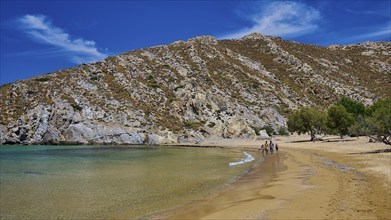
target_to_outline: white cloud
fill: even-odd
[[[374,31],[365,34],[356,36],[355,38],[360,39],[369,39],[377,37],[389,37],[391,41],[391,28],[390,26],[386,26],[388,27],[381,28],[377,30],[372,30]]]
[[[390,41],[391,41],[391,23],[387,23],[389,24],[374,26],[366,26],[362,27],[358,30],[347,30],[351,33],[350,34],[343,38],[341,38],[341,42],[339,43],[346,44],[355,44],[360,42],[377,41],[383,40]],[[364,33],[366,34],[361,34]]]
[[[290,1],[279,2],[272,2],[260,9],[260,12],[254,15],[249,15],[253,22],[252,26],[224,36],[220,38],[239,38],[254,32],[258,32],[266,35],[279,36],[299,36],[316,30],[318,27],[316,23],[320,18],[320,12],[314,8],[301,3]]]
[[[94,41],[80,39],[72,39],[70,35],[66,33],[60,28],[53,26],[46,16],[42,15],[25,15],[18,20],[21,25],[22,30],[35,40],[41,43],[55,46],[60,49],[69,57],[71,61],[78,64],[88,62],[92,62],[100,60],[108,56],[107,54],[98,51]]]

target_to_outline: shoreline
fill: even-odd
[[[335,137],[327,136],[323,142],[309,142],[309,137],[304,135],[300,136],[295,135],[287,137],[280,136],[272,138],[280,145],[280,158],[278,162],[280,169],[274,172],[267,167],[276,162],[274,155],[268,155],[264,161],[234,183],[212,197],[163,212],[154,214],[149,218],[168,219],[318,219],[391,219],[391,193],[390,189],[391,179],[391,155],[389,151],[389,146],[379,143],[368,143],[367,137],[353,138],[347,138],[341,141]],[[207,142],[185,145],[193,147],[212,147],[233,148],[245,150],[256,150],[264,140],[237,140],[220,142],[215,140],[212,144]]]
[[[239,176],[231,183],[218,189],[215,193],[206,198],[191,202],[175,208],[161,212],[155,213],[144,218],[147,219],[201,219],[206,217],[204,216],[212,213],[216,213],[222,210],[227,210],[234,204],[247,200],[248,197],[258,197],[258,196],[255,190],[258,187],[250,182],[257,180],[266,187],[269,182],[276,176],[278,172],[284,171],[287,168],[281,163],[287,157],[282,153],[276,153],[266,160],[261,157],[258,160],[247,172]],[[268,200],[268,196],[260,196]],[[217,217],[223,219],[227,219],[227,217]],[[217,216],[211,216],[213,220]],[[230,200],[226,200],[227,196]],[[233,218],[231,214],[229,218]],[[232,149],[231,147],[226,149]]]

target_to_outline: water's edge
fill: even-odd
[[[280,152],[279,153],[265,157],[261,156],[257,158],[255,163],[245,172],[238,176],[229,183],[221,187],[212,194],[200,200],[192,201],[177,207],[150,215],[140,219],[199,219],[211,213],[219,210],[223,210],[231,205],[228,204],[237,205],[242,202],[240,198],[242,198],[242,192],[246,191],[246,195],[250,198],[257,198],[259,197],[257,188],[251,188],[255,185],[256,187],[263,188],[268,187],[268,184],[277,176],[279,172],[284,172],[287,168],[283,162],[288,156]]]

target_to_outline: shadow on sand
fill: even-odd
[[[318,138],[315,140],[301,140],[291,141],[287,143],[300,143],[317,142],[322,142],[331,143],[346,142],[355,141],[351,139],[339,139],[341,138],[335,139],[326,139]]]
[[[357,153],[350,153],[353,154],[369,154],[384,153],[391,153],[391,148],[387,149],[382,149],[370,151]]]
[[[330,143],[337,143],[342,142],[355,141],[355,140],[350,138],[348,139],[342,139],[338,137],[319,137],[314,140],[307,140],[309,139],[303,140],[290,141],[287,143],[303,143],[318,142],[323,143],[321,142]]]

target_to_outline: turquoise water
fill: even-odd
[[[150,147],[138,146],[139,147],[112,146],[106,147],[98,146],[1,146],[0,152],[0,219],[79,219],[136,218],[175,207],[209,195],[219,189],[250,168],[256,162],[253,161],[235,166],[229,166],[230,162],[240,161],[247,156],[238,150],[211,148]],[[257,155],[250,153],[257,159]]]

